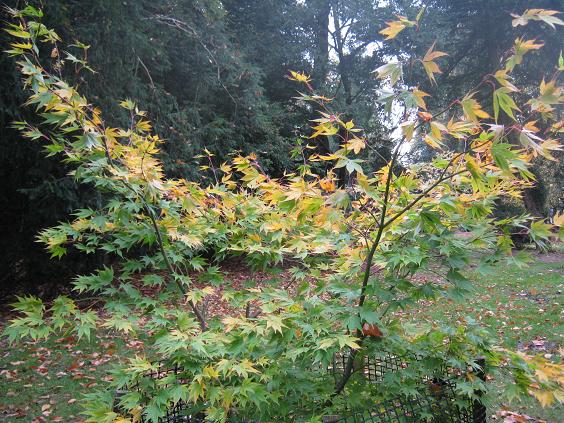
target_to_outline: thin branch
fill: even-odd
[[[175,18],[166,15],[156,14],[151,18],[157,21],[180,30],[181,31],[192,35],[198,42],[206,52],[210,60],[215,65],[217,72],[217,78],[219,83],[235,105],[238,106],[238,103],[223,82],[221,78],[221,68],[215,56],[202,39],[196,30],[191,26],[185,22]]]
[[[152,78],[148,69],[144,63],[140,58],[141,57],[137,56],[137,59],[144,69],[149,79],[151,86],[152,90],[154,91],[156,88]]]
[[[166,266],[170,273],[177,273],[170,262],[164,246],[163,238],[152,209],[143,196],[138,193],[127,181],[120,179],[119,181],[141,201],[143,207],[146,211],[157,236],[157,243]],[[190,299],[189,304],[201,326],[202,332],[207,329],[206,321],[193,302]],[[115,170],[119,170],[111,156],[105,137],[101,136],[102,141],[104,148],[104,153],[108,161],[108,165]],[[62,102],[72,106],[69,100],[63,97],[54,90],[49,87],[49,92],[59,98]],[[78,108],[78,112],[84,119],[92,120],[84,110]],[[102,135],[105,131],[104,124],[96,125],[96,127]],[[179,282],[175,281],[181,292],[185,295],[186,291]],[[89,113],[93,113],[91,106],[87,104],[86,109]],[[34,57],[37,65],[40,63],[39,59],[35,54]]]

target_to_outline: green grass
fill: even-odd
[[[521,351],[531,355],[541,354],[555,362],[562,360],[562,344],[564,333],[561,317],[564,287],[564,255],[556,253],[543,256],[533,256],[534,260],[528,267],[521,269],[515,267],[501,266],[488,276],[474,274],[470,276],[475,281],[476,293],[470,300],[459,304],[452,301],[442,300],[403,312],[404,318],[409,319],[417,326],[431,326],[434,322],[447,321],[455,321],[469,315],[498,335],[499,344],[509,349]],[[504,385],[509,383],[509,379],[491,381],[495,387],[488,398],[491,405],[488,411],[490,415],[501,409],[506,409],[541,420],[557,423],[562,421],[564,414],[564,407],[558,406],[543,409],[533,398],[527,398],[520,402],[508,403],[501,394]]]
[[[12,347],[7,346],[4,339],[0,343],[0,421],[16,421],[29,422],[41,416],[47,421],[80,422],[80,395],[104,384],[111,366],[140,351],[143,345],[103,332],[89,342],[85,340],[78,342],[71,337],[35,342],[25,342]],[[471,301],[460,304],[444,301],[428,304],[406,313],[406,317],[423,325],[446,319],[457,319],[467,315],[473,316],[499,335],[500,344],[532,354],[545,354],[553,360],[560,360],[563,331],[561,320],[562,293],[564,289],[564,261],[552,254],[552,262],[546,263],[538,259],[527,268],[499,267],[489,276],[476,276],[476,295]],[[493,407],[488,410],[490,415],[505,406],[509,410],[554,423],[561,421],[564,411],[561,406],[543,409],[533,400],[526,399],[521,403],[504,403],[499,394],[506,380],[491,381],[498,386],[489,397]]]
[[[562,344],[564,333],[562,322],[562,305],[564,286],[564,262],[548,263],[537,261],[526,269],[505,268],[501,269],[489,278],[481,279],[481,285],[489,291],[479,296],[468,308],[469,312],[482,317],[482,322],[498,334],[501,344],[509,348],[516,349],[532,355],[541,354],[555,362],[562,360]],[[564,414],[564,407],[558,406],[543,408],[532,398],[525,399],[519,403],[506,404],[500,401],[499,390],[493,389],[489,400],[499,408],[505,407],[512,411],[528,415],[537,419],[557,423],[562,421]],[[493,381],[501,390],[505,380]]]
[[[0,348],[3,352],[0,356],[0,421],[31,421],[36,418],[43,417],[47,421],[76,422],[83,421],[80,415],[80,405],[81,395],[103,385],[108,379],[108,372],[113,364],[119,363],[136,351],[139,345],[134,343],[129,345],[121,338],[105,333],[99,333],[97,337],[89,342],[84,339],[79,342],[73,337],[59,338],[35,342],[24,342],[9,348],[3,339]]]

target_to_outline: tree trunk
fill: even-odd
[[[328,38],[329,36],[329,17],[331,9],[331,5],[330,0],[312,0],[311,2],[314,9],[315,23],[314,21],[315,47],[312,81],[316,87],[322,87],[326,80],[328,72],[329,44]]]

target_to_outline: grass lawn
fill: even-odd
[[[45,421],[80,422],[80,396],[93,388],[102,386],[108,379],[108,371],[112,365],[142,351],[142,343],[125,339],[108,333],[99,333],[89,342],[85,340],[78,342],[72,337],[63,337],[44,342],[24,342],[12,347],[8,346],[4,340],[0,340],[0,421],[40,422]],[[537,257],[528,268],[499,267],[490,276],[476,276],[477,294],[473,300],[462,304],[442,301],[406,313],[406,317],[420,324],[428,324],[443,319],[456,319],[469,314],[499,334],[501,343],[510,348],[521,350],[530,354],[542,354],[553,360],[561,360],[564,333],[562,325],[562,294],[564,290],[564,253],[556,253]],[[521,403],[507,404],[500,395],[501,389],[492,389],[490,415],[505,407],[510,411],[530,416],[535,419],[556,423],[564,421],[564,408],[560,406],[544,409],[532,400],[526,400]],[[496,385],[503,385],[504,381],[491,381]],[[6,322],[0,321],[0,328]]]
[[[499,336],[500,345],[532,355],[540,354],[555,362],[562,360],[564,353],[563,301],[564,285],[564,254],[560,252],[542,255],[533,255],[533,261],[524,269],[506,266],[501,266],[488,276],[472,275],[472,279],[476,281],[476,296],[460,304],[445,300],[440,300],[425,307],[409,310],[402,313],[406,319],[413,321],[416,326],[430,325],[434,322],[447,320],[454,321],[470,315]],[[494,380],[490,382],[500,389],[491,389],[488,400],[491,404],[488,410],[490,416],[504,409],[531,417],[535,421],[543,421],[559,423],[564,421],[564,406],[556,406],[544,409],[533,399],[526,399],[518,403],[507,403],[502,396],[502,387],[509,380]],[[528,420],[509,420],[519,422]]]
[[[73,337],[66,337],[40,342],[25,342],[13,347],[7,346],[3,340],[0,347],[3,352],[0,358],[0,421],[43,422],[41,421],[79,422],[84,420],[79,416],[81,395],[95,387],[99,387],[109,380],[107,372],[113,364],[118,363],[142,348],[141,343],[124,341],[122,338],[99,332],[90,342],[84,339],[79,342]]]

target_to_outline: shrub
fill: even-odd
[[[415,333],[392,314],[410,305],[425,307],[420,300],[444,297],[459,301],[472,294],[472,283],[463,273],[470,263],[481,271],[504,262],[520,265],[520,257],[512,254],[511,233],[528,224],[531,239],[544,243],[552,226],[525,216],[494,218],[496,200],[516,197],[533,182],[528,167],[536,155],[551,159],[561,123],[549,124],[562,97],[555,79],[540,82],[539,92],[525,104],[516,105],[511,74],[527,52],[542,47],[540,42],[518,38],[501,69],[439,112],[427,111],[424,91],[401,84],[402,63],[393,61],[376,70],[379,78],[389,78],[390,92],[385,99],[393,112],[400,104],[404,111],[395,150],[389,164],[374,174],[364,174],[362,152],[370,147],[353,121],[343,121],[328,99],[315,92],[307,75],[291,71],[290,78],[305,86],[299,100],[311,103],[319,112],[309,142],[325,136],[339,143],[341,148],[329,156],[316,153],[314,146],[301,143],[294,152],[304,159],[299,171],[274,180],[263,172],[257,155],[234,157],[231,163],[213,164],[213,155],[206,151],[215,180],[208,186],[166,177],[157,156],[162,140],[153,133],[144,112],[128,99],[120,104],[131,116],[129,128],[107,127],[98,109],[59,76],[57,70],[70,61],[88,70],[87,63],[77,55],[61,56],[57,34],[40,23],[41,12],[30,7],[10,11],[15,21],[6,30],[15,38],[8,53],[16,57],[29,97],[26,105],[35,107],[42,123],[14,122],[26,138],[44,141],[46,151],[73,166],[75,179],[102,192],[102,207],[76,211],[73,221],[44,230],[39,237],[53,257],[61,257],[70,247],[88,254],[101,251],[120,258],[120,264],[74,280],[75,292],[93,294],[104,300],[102,320],[94,309],[80,309],[70,297],[60,297],[48,305],[33,297],[20,298],[14,307],[22,314],[5,331],[11,342],[26,336],[41,338],[62,330],[89,338],[92,330],[103,326],[144,340],[148,356],[138,356],[114,372],[111,389],[138,387],[120,397],[121,417],[114,409],[111,391],[88,394],[85,412],[91,422],[137,420],[141,412],[149,421],[157,421],[170,404],[186,401],[215,421],[235,415],[264,421],[317,420],[323,415],[370,407],[378,397],[418,397],[420,380],[449,368],[465,375],[478,356],[486,356],[491,371],[510,360],[517,393],[530,392],[546,405],[560,394],[558,366],[498,349],[486,331],[469,318]],[[212,249],[220,256],[243,255],[253,266],[264,267],[291,260],[296,292],[274,286],[234,290],[203,253]],[[354,371],[357,359],[385,355],[419,357],[405,372],[390,374],[376,387]],[[438,151],[432,163],[404,168],[400,160],[406,145],[418,136]],[[232,312],[225,316],[206,316],[205,300],[219,284]],[[423,58],[412,59],[411,65],[422,65],[432,82],[440,71],[437,61],[443,54],[432,46]],[[536,20],[561,24],[550,10],[529,10],[515,20],[517,26]],[[156,381],[145,377],[158,360],[185,370]],[[487,389],[482,381],[470,376],[456,385],[457,393],[473,398],[475,391]],[[401,17],[382,31],[389,39],[420,22]],[[336,353],[348,356],[342,373],[335,380],[328,370]],[[330,168],[325,175],[313,174],[311,164],[322,161]],[[440,279],[423,281],[415,277],[426,271],[439,275]],[[42,50],[53,48],[50,65],[44,65]],[[545,124],[542,140],[537,118]]]

